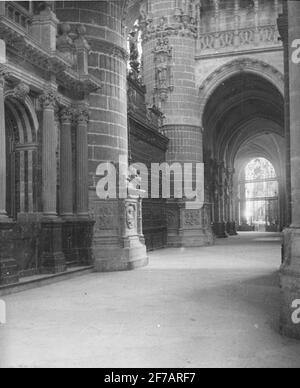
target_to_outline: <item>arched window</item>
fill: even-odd
[[[278,231],[279,223],[278,180],[275,169],[271,162],[264,158],[255,158],[247,164],[243,172],[243,176],[240,182],[240,224],[244,225],[245,228],[247,225],[257,231]]]

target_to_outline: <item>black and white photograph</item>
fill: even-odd
[[[175,384],[200,385],[201,369],[300,369],[300,0],[156,0],[0,1],[0,369],[99,369],[98,381],[105,385]]]

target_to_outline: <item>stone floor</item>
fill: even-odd
[[[44,287],[5,297],[8,313],[8,323],[0,328],[0,367],[8,367],[195,367],[300,367],[300,342],[281,337],[278,332],[279,292],[277,271],[280,265],[280,236],[271,234],[245,233],[227,240],[217,240],[217,246],[199,249],[166,250],[150,253],[151,263],[149,267],[132,272],[122,273],[91,274]]]

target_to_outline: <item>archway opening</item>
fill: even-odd
[[[284,102],[280,87],[276,87],[273,83],[263,76],[244,70],[239,70],[235,74],[222,81],[212,93],[206,104],[203,116],[204,138],[204,151],[207,174],[206,190],[207,202],[211,203],[212,215],[215,234],[219,237],[225,237],[236,234],[236,230],[244,230],[247,224],[248,230],[256,230],[260,221],[263,229],[280,229],[284,226],[285,168],[284,111]],[[262,161],[263,159],[269,162],[276,172],[277,192],[269,196],[265,191],[266,182],[247,182],[245,176],[241,178],[245,169],[253,160]],[[261,185],[262,189],[263,204],[259,204],[259,199],[254,195],[253,188],[249,189],[249,196],[248,201],[243,200],[246,205],[247,209],[240,210],[240,191],[241,181],[249,188]],[[278,206],[276,217],[271,217],[275,212]],[[267,166],[266,162],[262,165]]]
[[[279,195],[278,197],[279,188],[277,176],[275,169],[271,162],[264,158],[260,157],[251,160],[245,167],[239,182],[239,224],[247,230],[251,230],[261,232],[279,232],[280,226]]]
[[[5,120],[6,142],[6,210],[9,217],[13,219],[17,219],[20,213],[35,213],[38,209],[38,203],[37,182],[38,178],[37,163],[38,154],[36,124],[27,107],[16,99],[10,96],[5,99]]]

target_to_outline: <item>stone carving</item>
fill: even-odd
[[[138,40],[138,29],[136,26],[129,34],[129,40],[130,58],[130,62],[129,62],[131,69],[130,75],[134,77],[132,78],[139,79],[140,73],[140,69],[141,65],[139,61]]]
[[[166,216],[167,218],[167,223],[169,228],[172,227],[177,227],[178,225],[178,220],[176,211],[167,210]]]
[[[75,111],[76,120],[78,124],[87,125],[89,121],[89,111],[88,107],[84,106],[80,106],[75,108],[74,107]]]
[[[179,0],[175,9],[174,10],[173,19],[169,20],[165,17],[160,18],[157,24],[154,24],[153,16],[150,9],[143,5],[140,10],[141,16],[141,26],[143,33],[143,40],[145,41],[159,37],[164,37],[174,35],[185,36],[189,36],[193,38],[197,38],[198,31],[200,24],[201,0]]]
[[[126,208],[126,222],[128,229],[132,230],[133,229],[135,228],[136,224],[136,206],[133,204],[128,204]]]
[[[8,78],[9,74],[8,71],[5,66],[4,66],[0,64],[0,87],[3,88],[4,88],[4,86],[6,78]]]
[[[60,112],[60,119],[62,123],[72,123],[72,122],[74,118],[74,109],[73,109],[69,107],[64,107]]]
[[[116,216],[114,210],[113,205],[109,206],[108,204],[104,204],[101,206],[97,207],[97,208],[94,214],[95,214],[96,222],[96,227],[99,231],[100,230],[110,229],[114,227],[114,220]]]
[[[13,94],[16,99],[20,99],[18,100],[24,101],[27,96],[28,96],[30,91],[30,87],[24,83],[22,82],[21,82],[14,88],[14,92]]]
[[[230,47],[236,50],[237,47],[241,49],[248,49],[252,45],[259,44],[265,46],[279,46],[282,44],[278,41],[279,35],[278,29],[276,25],[269,25],[267,26],[260,26],[257,28],[251,28],[241,29],[237,31],[223,31],[216,34],[215,32],[211,32],[199,35],[197,45],[198,55],[210,53],[210,51],[214,53],[218,50],[226,49],[227,52]]]
[[[160,128],[162,127],[164,122],[165,116],[161,110],[155,105],[151,104],[147,104],[146,107],[146,117],[148,122],[152,124],[157,125],[159,129]]]
[[[189,210],[185,211],[185,225],[194,226],[198,226],[202,223],[200,223],[199,211],[198,211]]]
[[[157,106],[161,107],[160,106],[162,102],[167,102],[169,92],[173,91],[174,89],[172,72],[171,71],[172,49],[169,44],[169,38],[158,38],[156,46],[153,52],[154,56],[155,72],[155,85],[154,94],[157,100]]]
[[[73,51],[74,47],[74,44],[72,39],[70,36],[71,31],[71,27],[70,24],[66,23],[62,23],[64,24],[61,24],[59,30],[60,34],[58,38],[57,39],[56,46],[58,50],[63,52],[67,51]]]
[[[56,91],[49,89],[50,90],[46,90],[39,98],[39,100],[41,104],[44,109],[50,109],[50,108],[54,109],[57,103],[58,97]]]

